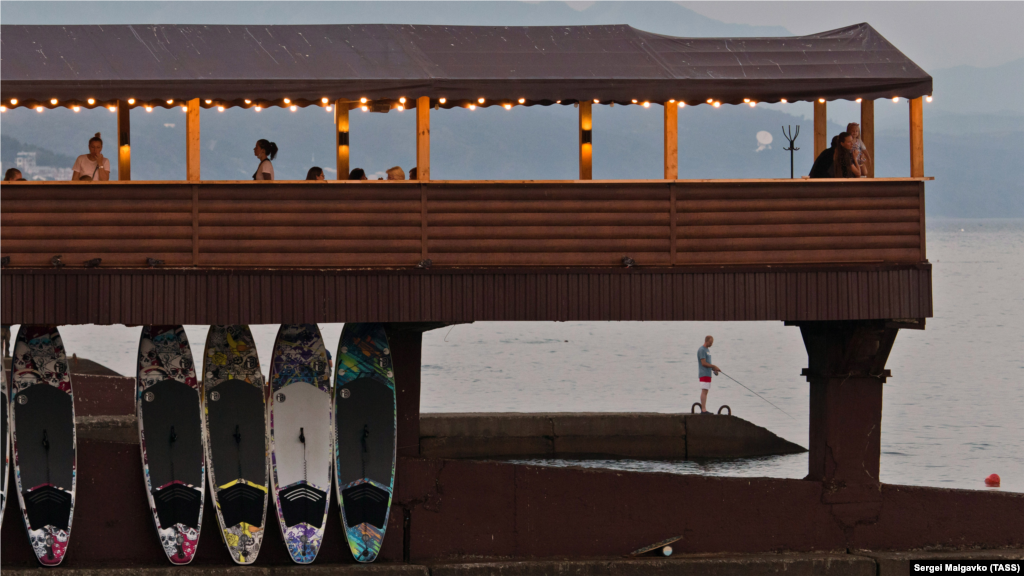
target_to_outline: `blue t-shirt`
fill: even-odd
[[[712,364],[710,352],[708,348],[704,346],[701,346],[698,351],[699,377],[711,377],[713,373],[712,369],[703,365],[700,359],[706,360],[708,364]]]

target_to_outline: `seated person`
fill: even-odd
[[[866,147],[861,138],[860,127],[858,123],[848,123],[847,132],[851,134],[853,138],[853,154],[856,162],[860,170],[861,177],[866,177],[868,173],[868,165],[871,160]]]
[[[405,180],[405,174],[403,170],[398,166],[396,166],[391,168],[386,171],[387,176],[387,180]]]
[[[9,168],[5,173],[3,181],[6,182],[18,181],[23,180],[22,172],[16,168]]]
[[[411,180],[417,180],[418,178],[418,174],[417,167],[414,167],[409,170],[408,175],[408,179]]]
[[[835,178],[859,178],[861,174],[861,170],[855,159],[853,149],[853,136],[847,132],[843,132],[837,137],[839,145],[835,148],[833,165],[834,175]]]
[[[833,164],[835,149],[838,144],[838,137],[834,137],[829,148],[821,152],[816,159],[809,174],[809,178],[829,178],[833,177]]]
[[[73,170],[72,180],[82,180],[81,176],[89,176],[89,180],[108,181],[110,173],[110,161],[102,155],[103,143],[100,133],[96,133],[94,137],[90,139],[88,145],[90,150],[89,154],[79,156],[74,163]]]
[[[324,173],[322,168],[314,166],[309,169],[307,173],[306,180],[309,181],[324,181],[325,179]]]
[[[366,180],[368,179],[365,172],[362,168],[356,168],[351,171],[349,175],[348,180]]]

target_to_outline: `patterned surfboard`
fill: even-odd
[[[16,340],[12,362],[12,405],[10,419],[14,472],[18,494],[29,539],[38,560],[43,565],[56,566],[63,560],[69,541],[75,501],[76,469],[76,441],[72,385],[63,343],[56,326],[22,326]]]
[[[9,393],[6,375],[6,371],[0,367],[0,400],[2,400],[2,432],[3,436],[2,441],[3,463],[2,478],[0,478],[0,527],[2,524],[7,500],[9,456],[10,446],[9,421],[10,406],[8,401],[9,399]]]
[[[271,462],[274,500],[283,537],[291,557],[297,564],[308,564],[314,560],[320,548],[325,528],[331,485],[332,436],[330,364],[319,329],[315,324],[281,325],[274,347],[271,368],[270,424],[271,428]]]
[[[256,559],[264,536],[269,481],[268,476],[269,430],[265,403],[266,391],[255,344],[248,325],[215,325],[210,328],[205,346],[202,388],[208,476],[222,538],[233,560],[239,564],[252,564]]]
[[[205,458],[200,393],[188,340],[182,326],[148,326],[143,328],[139,346],[136,401],[141,450],[147,494],[161,545],[171,563],[177,565],[188,564],[194,556],[199,539],[205,491]]]
[[[339,345],[335,385],[335,477],[342,520],[352,555],[358,562],[373,562],[379,553],[387,525],[394,484],[397,438],[396,390],[391,353],[383,326],[379,324],[345,324]]]

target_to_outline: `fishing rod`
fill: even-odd
[[[749,391],[766,402],[774,407],[778,410],[792,419],[796,420],[795,418],[759,394],[735,379],[730,376],[723,371],[719,370],[720,373]]]

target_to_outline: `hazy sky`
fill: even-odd
[[[926,70],[965,65],[991,67],[1024,57],[1024,42],[1021,31],[1024,20],[1024,2],[1014,1],[996,2],[952,1],[886,1],[864,2],[829,1],[731,1],[703,2],[683,1],[678,3],[705,16],[729,23],[783,26],[797,35],[810,34],[866,21]]]

